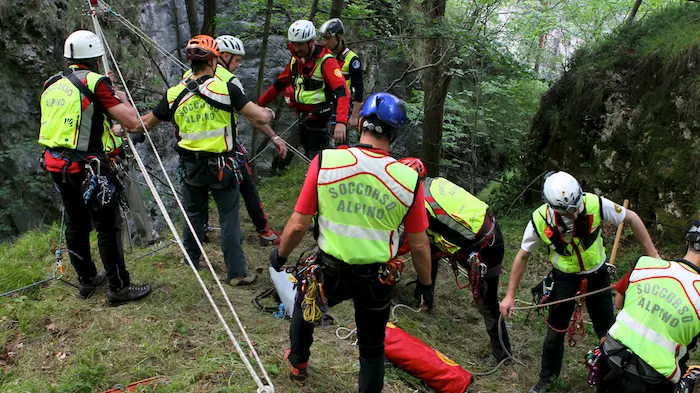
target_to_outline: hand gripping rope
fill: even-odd
[[[251,353],[255,358],[267,384],[263,384],[262,380],[251,364],[245,352],[240,346],[202,279],[185,249],[177,230],[151,178],[146,169],[141,157],[130,138],[125,139],[134,154],[134,158],[143,174],[146,182],[153,195],[158,206],[185,258],[190,266],[219,320],[224,327],[229,338],[257,386],[257,393],[274,393],[274,387],[252,343],[225,290],[213,268],[210,261],[194,228],[186,213],[181,201],[170,178],[167,173],[161,158],[148,131],[144,131],[146,136],[167,182],[173,192],[174,198],[191,232],[195,234],[194,238],[210,271],[243,335]],[[96,25],[113,65],[130,103],[138,111],[132,96],[111,49],[101,30],[93,5],[88,2],[91,17]],[[141,118],[141,127],[146,128]]]

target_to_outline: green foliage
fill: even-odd
[[[486,166],[495,171],[500,171],[519,160],[523,139],[529,130],[530,120],[536,111],[540,97],[547,87],[545,83],[528,77],[515,79],[500,77],[493,77],[483,82],[479,94],[477,86],[458,92],[448,93],[445,107],[443,140],[442,145],[446,153],[445,158],[452,161],[452,167],[475,167],[472,157],[476,156],[478,166]],[[420,126],[422,115],[423,91],[414,91],[414,96],[408,101],[407,110],[411,122]],[[442,162],[450,167],[450,162]],[[475,99],[480,93],[479,102]]]

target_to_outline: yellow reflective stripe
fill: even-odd
[[[319,173],[318,180],[318,185],[322,185],[334,182],[362,173],[366,173],[375,176],[390,189],[391,192],[398,198],[400,202],[406,206],[410,206],[413,202],[414,196],[413,192],[408,190],[385,171],[376,171],[377,166],[383,164],[385,167],[398,162],[390,157],[383,157],[379,158],[371,157],[361,157],[355,165],[342,168],[322,168]],[[347,150],[357,159],[360,155],[365,155],[357,148],[351,148]]]
[[[184,133],[180,132],[179,136],[184,140],[188,140],[192,141],[205,139],[212,138],[225,137],[228,127],[224,127],[222,128],[213,130],[193,132],[194,133]]]
[[[617,316],[615,324],[610,328],[609,333],[612,337],[619,341],[617,334],[623,325],[632,331],[631,334],[635,334],[644,340],[657,346],[667,351],[672,357],[676,359],[676,368],[678,368],[678,362],[687,352],[687,348],[666,338],[661,334],[639,322],[626,312],[624,307]],[[680,378],[680,373],[676,371],[672,375],[672,380],[675,384]]]
[[[319,216],[318,220],[321,231],[326,229],[338,234],[357,239],[377,241],[389,241],[392,233],[397,231],[373,229],[338,223],[331,221],[325,217]]]

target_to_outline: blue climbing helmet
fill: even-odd
[[[379,134],[387,133],[404,125],[408,120],[404,101],[389,93],[380,92],[370,95],[361,108],[360,115],[363,119],[362,124],[363,129],[373,131]]]

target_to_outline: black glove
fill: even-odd
[[[145,140],[145,133],[130,133],[129,136],[134,144],[143,143]]]
[[[270,266],[277,271],[280,272],[287,261],[287,259],[288,258],[279,256],[277,247],[275,247],[272,251],[270,257]]]
[[[434,290],[433,285],[424,285],[419,282],[416,282],[416,287],[414,293],[414,297],[420,302],[422,297],[424,303],[427,308],[427,311],[432,311],[433,307],[434,299]]]

